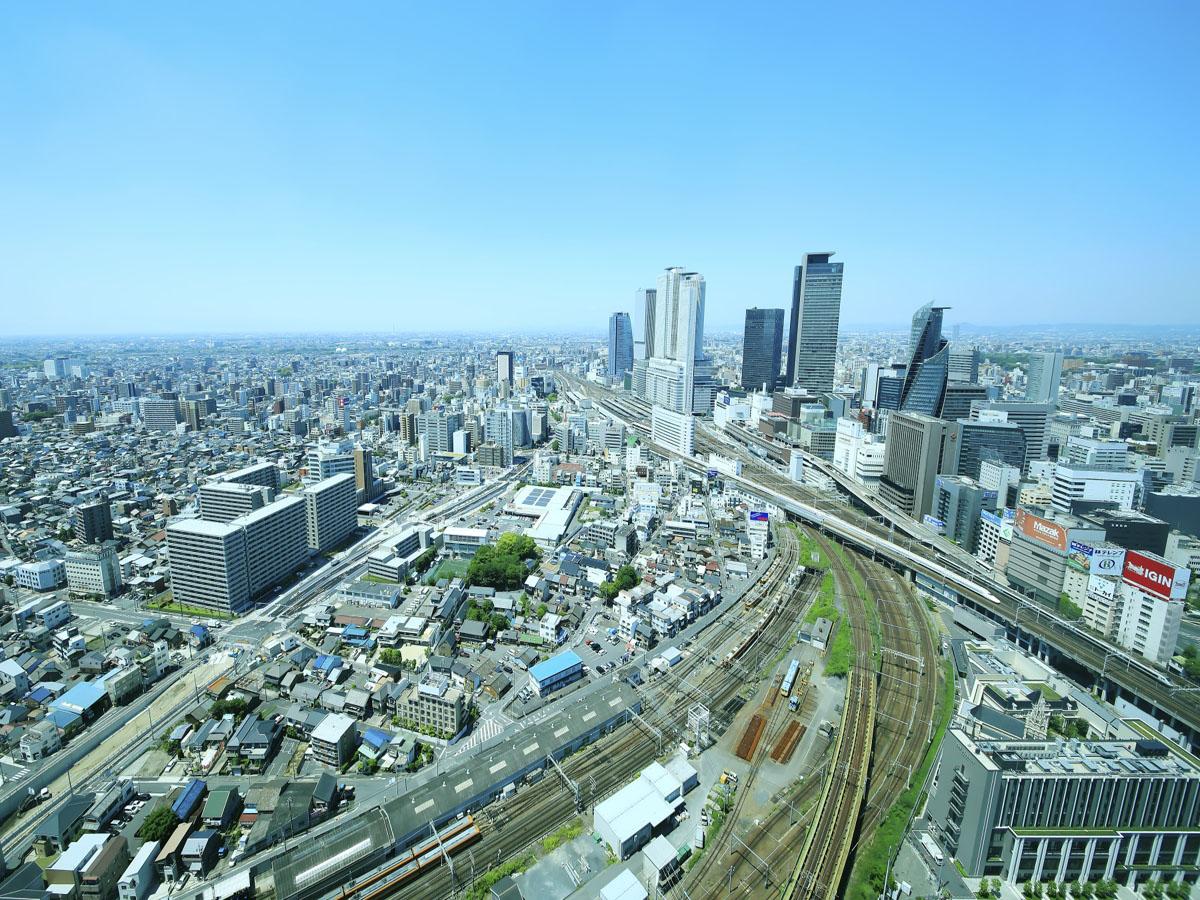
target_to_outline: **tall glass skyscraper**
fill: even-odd
[[[627,312],[615,312],[609,318],[608,362],[610,383],[618,384],[623,381],[625,374],[632,371],[634,356],[634,345],[631,319]]]
[[[927,303],[915,313],[912,319],[910,342],[911,359],[906,374],[900,408],[906,412],[915,412],[936,417],[941,415],[949,372],[949,344],[942,336],[943,311],[949,307],[937,307]]]
[[[835,359],[838,335],[843,272],[843,264],[830,262],[833,252],[805,253],[802,263],[795,267],[788,343],[787,384],[814,392],[833,391],[835,378]]]
[[[659,276],[655,293],[652,350],[646,372],[645,398],[652,403],[680,412],[704,414],[712,411],[715,394],[712,360],[703,353],[705,282],[702,275],[673,266]]]
[[[741,383],[744,388],[755,391],[764,389],[769,392],[774,390],[779,380],[782,351],[782,343],[785,311],[781,309],[767,309],[751,308],[746,311],[744,331]]]

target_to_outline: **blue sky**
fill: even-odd
[[[931,298],[954,308],[947,322],[1194,322],[1200,319],[1200,175],[1197,171],[1200,13],[1189,3],[702,4],[688,3],[256,4],[7,4],[0,13],[0,300],[8,333],[603,328],[608,311],[630,308],[633,294],[667,265],[685,265],[707,276],[709,328],[736,327],[746,306],[787,306],[792,268],[802,251],[833,249],[845,264],[843,323],[900,323]]]

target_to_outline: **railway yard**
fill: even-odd
[[[670,895],[684,897],[845,897],[858,849],[866,846],[916,774],[934,728],[940,673],[936,640],[924,606],[896,573],[842,549],[821,534],[777,527],[775,558],[740,603],[710,623],[677,666],[657,675],[641,688],[641,715],[564,758],[541,779],[444,826],[398,856],[379,861],[327,895],[360,899],[477,896],[483,875],[612,795],[644,767],[697,736],[689,732],[689,711],[701,704],[709,711],[710,750],[729,758],[737,773],[736,790],[724,795],[723,824],[705,849],[698,851]],[[819,675],[823,664],[817,657],[803,665],[793,654],[798,626],[816,601],[827,576],[843,613],[837,627],[849,629],[853,649],[837,723],[814,722],[820,682],[841,682]],[[824,563],[806,571],[800,565],[804,548]],[[276,896],[318,896],[291,888]]]

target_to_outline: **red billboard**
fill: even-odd
[[[1068,538],[1067,529],[1061,525],[1028,512],[1022,508],[1018,508],[1015,523],[1017,528],[1027,537],[1047,545],[1062,553],[1066,553],[1068,546]]]
[[[1123,580],[1161,599],[1180,599],[1186,596],[1190,580],[1191,571],[1185,567],[1178,567],[1165,560],[1142,553],[1130,550],[1126,554],[1123,572]]]

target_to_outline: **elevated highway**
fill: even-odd
[[[900,522],[897,513],[881,514],[891,524],[884,535],[872,520],[855,525],[853,511],[829,508],[829,504],[772,468],[764,468],[760,456],[747,451],[742,476],[722,476],[786,511],[792,517],[819,528],[845,544],[901,570],[919,574],[955,591],[960,601],[1005,627],[1012,638],[1047,658],[1061,657],[1092,673],[1096,684],[1109,700],[1121,696],[1180,732],[1192,748],[1200,742],[1200,709],[1196,707],[1194,689],[1114,645],[995,580],[963,559],[962,551],[949,555],[911,520]],[[634,431],[661,455],[678,460],[695,473],[707,472],[705,461],[681,455],[649,440],[649,410],[644,403],[568,376],[572,388]],[[698,428],[696,448],[728,455],[730,447],[709,438],[702,442]]]

